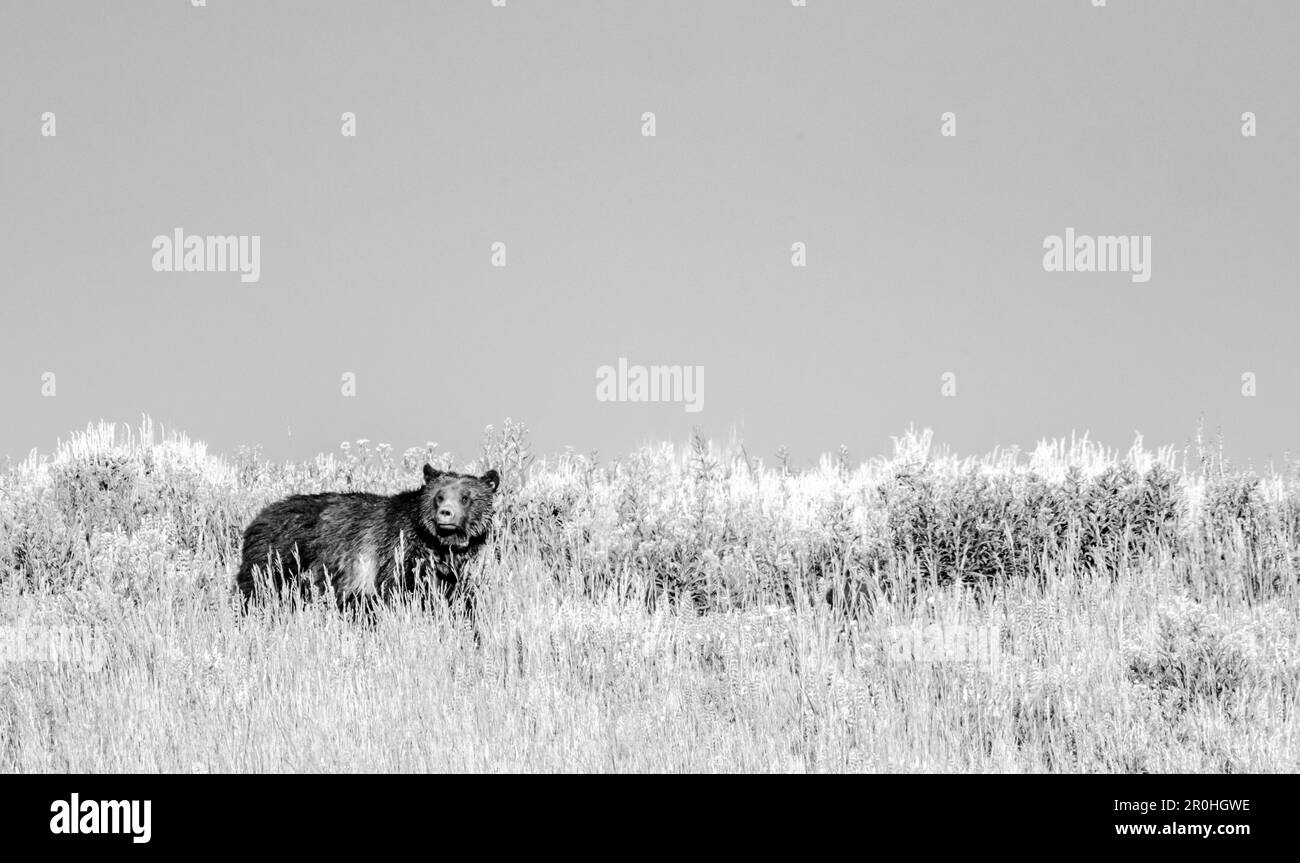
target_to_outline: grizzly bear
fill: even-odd
[[[236,582],[246,607],[249,599],[290,588],[307,597],[330,586],[339,605],[345,606],[420,590],[438,590],[450,603],[458,594],[472,615],[471,593],[463,583],[463,564],[477,552],[487,539],[500,475],[494,469],[478,476],[439,471],[425,464],[422,487],[390,496],[367,493],[325,493],[292,496],[263,508],[244,533],[242,559]]]

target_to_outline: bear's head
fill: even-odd
[[[438,544],[453,551],[465,551],[473,545],[481,544],[486,538],[492,517],[494,496],[499,486],[500,478],[497,470],[489,470],[480,477],[438,470],[426,464],[423,470],[424,484],[421,497],[421,519],[425,528]]]

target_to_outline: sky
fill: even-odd
[[[1264,467],[1295,453],[1300,416],[1296,232],[1300,225],[1299,3],[1171,0],[901,0],[897,2],[753,0],[365,2],[43,2],[0,5],[0,285],[0,457],[20,458],[100,419],[137,423],[143,413],[225,452],[255,444],[270,458],[306,458],[360,437],[402,448],[433,442],[470,460],[488,423],[526,422],[538,454],[573,448],[614,458],[647,441],[686,441],[694,428],[770,461],[782,445],[803,465],[844,444],[856,459],[889,452],[891,438],[915,424],[964,455],[1083,432],[1111,446],[1185,444],[1202,424],[1238,461]],[[257,281],[233,272],[158,272],[155,242],[175,234],[259,237]],[[1047,271],[1044,241],[1073,234],[1150,238],[1149,273]],[[696,384],[692,398],[666,387],[657,402],[622,400],[636,389],[597,386],[624,366],[665,366]]]

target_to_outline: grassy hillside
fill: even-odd
[[[966,460],[935,450],[927,432],[900,437],[892,456],[853,465],[845,453],[805,472],[758,462],[732,446],[647,447],[613,464],[570,453],[534,460],[520,425],[486,431],[482,453],[467,463],[429,447],[402,452],[361,441],[302,464],[269,464],[248,451],[223,459],[178,434],[158,435],[147,421],[135,431],[101,424],[7,470],[0,478],[0,771],[549,770],[1012,771],[1290,771],[1300,768],[1296,713],[1300,672],[1300,477],[1293,471],[1260,477],[1230,470],[1214,452],[1133,449],[1117,454],[1080,439]],[[295,491],[396,490],[415,485],[425,460],[441,467],[500,468],[504,477],[495,542],[476,564],[479,640],[447,613],[388,607],[370,629],[321,604],[238,615],[229,590],[243,527],[262,505]]]

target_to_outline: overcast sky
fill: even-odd
[[[135,421],[145,412],[222,450],[260,443],[268,456],[301,458],[362,437],[403,447],[431,441],[472,458],[484,426],[509,416],[530,424],[536,449],[621,453],[646,440],[684,440],[694,425],[720,440],[736,429],[751,454],[769,458],[784,443],[803,464],[845,443],[856,458],[889,451],[889,439],[915,422],[964,454],[1086,431],[1110,445],[1185,443],[1202,417],[1240,460],[1279,460],[1300,442],[1297,230],[1300,226],[1300,3],[1161,0],[969,0],[664,2],[291,2],[43,2],[0,6],[0,240],[5,268],[0,330],[0,455],[19,457],[99,418]],[[230,272],[155,272],[153,240],[175,232],[261,237],[258,281]],[[1115,272],[1045,272],[1044,238],[1076,234],[1150,236],[1150,281]],[[633,364],[703,367],[702,405],[597,401],[598,368]],[[807,266],[792,267],[793,243],[806,243]],[[943,113],[956,115],[956,137],[941,135]],[[1256,114],[1257,135],[1242,136],[1243,113]],[[344,112],[356,114],[356,136],[342,135]],[[492,266],[495,242],[505,243],[506,267]],[[1244,373],[1254,374],[1256,396],[1242,396]],[[55,114],[55,136],[42,135],[44,113]]]

